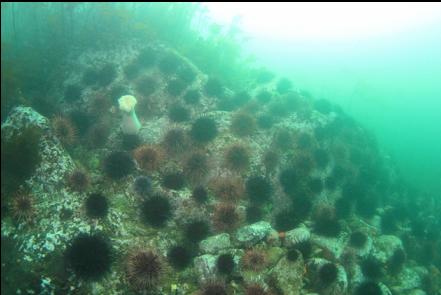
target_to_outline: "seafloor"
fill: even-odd
[[[324,100],[318,100],[294,89],[287,80],[262,75],[251,91],[235,93],[226,88],[214,77],[208,77],[182,56],[160,44],[145,46],[131,44],[104,51],[84,52],[72,57],[66,67],[68,78],[64,81],[55,80],[49,92],[52,102],[61,106],[62,113],[53,118],[46,118],[30,107],[20,106],[13,109],[2,125],[2,161],[10,162],[2,166],[2,293],[11,294],[329,294],[399,294],[408,295],[441,294],[439,234],[434,233],[440,224],[422,220],[411,211],[412,205],[400,201],[409,195],[389,158],[377,145],[373,136],[336,106]],[[118,99],[128,93],[138,99],[135,111],[142,125],[137,135],[123,134],[121,129],[122,113],[118,107]]]

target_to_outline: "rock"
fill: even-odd
[[[400,273],[397,280],[398,282],[392,286],[391,285],[391,290],[398,294],[403,294],[407,291],[421,287],[422,280],[421,276],[427,275],[427,270],[421,267],[413,267],[409,268],[405,267]]]
[[[43,130],[40,140],[39,147],[39,153],[41,157],[41,161],[33,174],[27,181],[33,191],[36,188],[49,192],[57,191],[59,187],[64,185],[65,175],[74,169],[74,164],[70,156],[63,147],[58,139],[52,134],[49,120],[31,108],[19,106],[13,109],[1,127],[2,133],[2,139],[8,140],[12,134],[20,134],[21,130],[30,127],[37,127]]]
[[[34,126],[42,128],[49,128],[48,119],[43,116],[30,107],[18,106],[11,111],[8,116],[6,120],[2,125],[2,132],[4,132],[7,137],[9,130],[19,130],[26,127],[30,126]]]
[[[392,295],[392,293],[387,286],[380,282],[379,285],[382,291],[382,294],[385,295]]]
[[[351,284],[353,285],[357,285],[362,283],[363,282],[365,278],[362,272],[360,265],[356,264],[353,269],[350,270],[352,274],[351,280]]]
[[[139,137],[142,138],[143,142],[145,142],[151,144],[159,142],[164,134],[163,134],[166,129],[165,127],[168,122],[169,121],[165,118],[158,118],[160,119],[155,118],[154,120],[150,120],[146,122],[143,122],[143,125],[139,133]]]
[[[270,247],[272,248],[268,248],[266,252],[267,258],[268,267],[271,268],[276,265],[283,256],[286,256],[286,252],[283,248],[279,247]]]
[[[200,249],[203,254],[214,254],[222,250],[228,249],[231,248],[230,235],[227,233],[223,233],[208,238],[200,242]]]
[[[427,293],[420,289],[416,289],[411,291],[407,294],[410,295],[427,295]]]
[[[206,280],[214,279],[217,272],[216,269],[216,262],[217,256],[209,254],[204,254],[206,255],[199,256],[194,259],[194,263],[196,271],[201,282],[208,281]]]
[[[403,246],[401,241],[398,237],[391,235],[382,235],[374,240],[373,255],[378,260],[383,263],[386,263],[389,259],[394,253],[397,249],[403,249]]]
[[[248,247],[253,245],[264,239],[269,234],[273,231],[272,227],[269,223],[264,221],[262,221],[243,227],[238,230],[236,234],[236,240],[241,244]]]
[[[311,237],[311,242],[315,244],[320,248],[324,250],[330,254],[335,258],[339,258],[343,252],[346,243],[345,241],[346,237],[343,235],[337,238],[330,238],[314,234],[312,234]]]
[[[348,276],[346,272],[344,267],[340,265],[337,265],[338,270],[338,274],[336,282],[333,284],[332,289],[333,292],[337,292],[339,294],[346,294],[348,286]]]
[[[274,284],[282,291],[282,294],[289,295],[300,295],[302,288],[303,284],[302,280],[303,274],[303,263],[293,263],[287,260],[285,256],[279,260],[279,261],[274,268],[270,271],[270,275]]]

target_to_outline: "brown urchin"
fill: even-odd
[[[265,168],[266,172],[270,173],[275,171],[278,165],[280,160],[280,156],[277,152],[272,150],[267,150],[262,156],[262,163]]]
[[[257,125],[256,121],[252,115],[246,113],[242,113],[240,112],[235,114],[234,114],[231,119],[230,131],[235,135],[238,137],[243,137],[252,135],[256,130],[257,129]]]
[[[202,286],[200,290],[197,294],[200,295],[227,295],[228,293],[226,285],[223,282],[219,281],[208,281]]]
[[[293,163],[294,165],[297,169],[299,176],[308,176],[315,167],[315,163],[311,153],[307,152],[301,152],[293,159]]]
[[[230,231],[236,228],[240,221],[240,217],[236,209],[235,205],[227,203],[223,203],[216,205],[213,215],[213,222],[214,228],[220,231]]]
[[[65,117],[59,116],[55,116],[52,120],[52,128],[54,132],[54,133],[61,142],[65,145],[72,145],[76,140],[77,136],[77,132],[71,120]]]
[[[217,178],[210,182],[210,188],[215,196],[217,198],[223,201],[230,202],[234,203],[240,200],[240,199],[244,194],[245,191],[243,182],[241,178],[221,177],[222,178]]]
[[[159,283],[162,278],[165,271],[165,265],[161,257],[150,249],[140,249],[134,251],[130,253],[127,259],[126,275],[129,283],[133,289],[141,291],[144,290],[150,290],[156,287]]]
[[[196,184],[201,182],[207,177],[210,167],[209,163],[209,159],[205,153],[199,152],[194,152],[187,158],[184,164],[184,173],[186,177],[191,183]]]
[[[35,215],[35,206],[34,199],[31,195],[27,193],[19,192],[14,197],[12,201],[11,207],[12,215],[18,222],[26,222],[26,223],[30,222]]]
[[[224,153],[224,162],[226,167],[230,170],[234,172],[245,172],[248,170],[250,163],[250,153],[247,147],[241,144],[234,144],[228,147],[227,147]]]
[[[82,192],[86,191],[89,186],[90,182],[88,176],[84,171],[77,169],[72,172],[72,173],[68,175],[67,180],[68,185],[71,190],[78,192]]]
[[[242,265],[245,270],[250,270],[256,272],[262,271],[266,266],[267,264],[267,257],[265,253],[261,250],[257,249],[251,249],[246,251],[242,258]]]
[[[156,171],[161,164],[164,157],[162,150],[158,147],[151,145],[146,144],[140,146],[134,150],[133,154],[136,161],[140,167],[142,169],[148,172]]]
[[[186,132],[181,128],[173,128],[169,130],[168,130],[166,134],[164,136],[162,141],[162,145],[167,153],[171,156],[177,155],[178,154],[184,151],[188,146],[188,140]]]
[[[260,285],[256,283],[248,285],[245,288],[245,295],[267,295],[268,293],[263,286]]]
[[[89,102],[90,109],[95,115],[100,116],[105,114],[109,110],[112,105],[112,103],[108,95],[104,94],[98,94],[90,99]]]

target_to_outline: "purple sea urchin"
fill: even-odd
[[[142,197],[146,197],[150,195],[151,194],[153,190],[153,186],[151,178],[147,176],[141,176],[136,178],[134,183],[133,186],[134,190],[138,195]]]

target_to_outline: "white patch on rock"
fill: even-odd
[[[239,243],[247,246],[251,246],[255,244],[264,239],[267,235],[271,233],[273,229],[269,223],[264,221],[261,221],[256,223],[242,227],[236,233],[236,239]]]
[[[208,238],[200,242],[200,248],[201,252],[205,254],[208,253],[213,254],[231,247],[230,239],[230,235],[227,233],[221,233],[223,234],[216,235]]]
[[[335,258],[339,258],[343,252],[345,246],[345,242],[346,236],[342,235],[337,238],[331,238],[325,237],[320,235],[312,234],[311,239],[312,243],[316,244],[317,245],[321,248],[326,250],[332,253]]]
[[[216,273],[216,261],[217,257],[213,255],[209,254],[205,254],[194,259],[194,263],[196,271],[197,272],[201,282],[203,282],[214,278]]]

